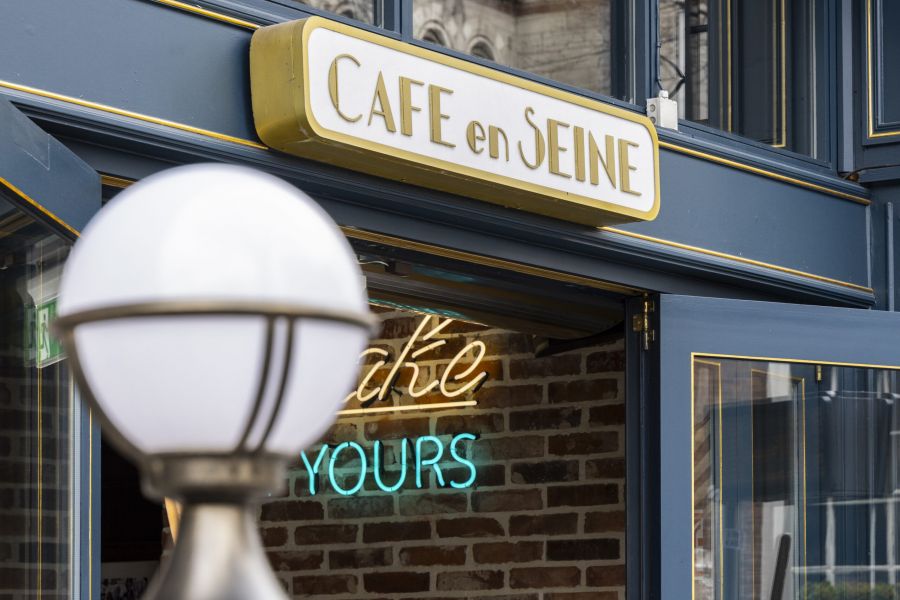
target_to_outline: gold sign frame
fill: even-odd
[[[655,218],[659,210],[659,141],[654,127],[646,116],[433,51],[319,17],[310,17],[259,29],[252,36],[250,53],[251,91],[255,125],[260,138],[270,147],[295,155],[390,179],[477,199],[509,208],[518,209],[592,226],[600,226]],[[308,43],[312,31],[322,28],[459,70],[638,124],[647,130],[652,141],[654,202],[650,210],[645,211],[521,180],[389,146],[325,128],[317,121],[311,108]]]

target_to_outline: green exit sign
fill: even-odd
[[[43,368],[51,365],[63,359],[63,349],[59,340],[51,333],[50,325],[57,316],[58,304],[56,297],[46,302],[40,304],[35,307],[36,358],[37,366]]]

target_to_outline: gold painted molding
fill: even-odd
[[[343,233],[349,238],[378,243],[440,257],[491,267],[536,277],[629,295],[639,295],[646,290],[605,281],[503,259],[494,258],[474,253],[442,247],[393,236],[376,233],[351,227],[341,226]]]
[[[18,196],[35,209],[52,221],[77,237],[81,234],[75,229],[52,212],[47,209],[5,178],[0,177],[0,183]]]
[[[611,227],[604,227],[600,230],[649,242],[716,257],[758,267],[769,269],[788,274],[868,293],[875,293],[872,288],[787,267],[708,249],[645,235]]]
[[[867,77],[867,138],[872,139],[887,137],[900,136],[900,130],[894,130],[875,132],[875,126],[874,103],[875,100],[874,89],[874,76],[872,10],[872,4],[873,0],[866,0],[866,55]]]
[[[252,30],[258,29],[262,26],[252,22],[239,19],[220,13],[189,4],[176,0],[152,0],[153,2],[175,8],[217,21],[223,22],[240,27]]]
[[[789,176],[770,171],[744,163],[739,162],[720,156],[692,149],[665,141],[659,140],[660,147],[687,155],[766,177],[833,196],[867,206],[872,202],[865,197],[845,192]]]
[[[263,150],[268,150],[268,147],[258,142],[212,131],[173,121],[150,116],[139,113],[65,95],[11,82],[0,80],[0,87],[27,93],[54,100],[77,105],[82,107],[109,113],[180,130],[223,141]]]
[[[852,194],[802,180],[712,154],[695,150],[676,144],[659,140],[660,147],[738,169],[743,170],[765,177],[806,188],[868,206],[871,201],[863,196]],[[230,16],[205,9],[201,9],[175,0],[150,0],[163,4],[207,18],[237,25],[253,30],[260,28],[258,24],[237,20]],[[900,132],[893,133],[889,132],[880,135],[900,135]],[[143,118],[135,113],[131,113],[137,118]],[[5,83],[0,80],[0,86]],[[867,0],[868,4],[873,0]]]
[[[641,289],[511,261],[489,257],[469,252],[442,247],[393,236],[368,231],[353,227],[341,226],[343,233],[350,238],[383,244],[432,255],[524,274],[566,283],[571,283],[628,295],[639,295],[647,290]],[[872,294],[875,291],[871,288],[786,267],[713,250],[631,232],[612,227],[603,227],[598,230],[641,240],[772,270]],[[126,187],[135,181],[105,174],[100,176],[104,182],[113,180],[117,181],[116,187]]]

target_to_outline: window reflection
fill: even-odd
[[[56,313],[56,297],[61,266],[68,251],[67,245],[47,233],[45,228],[0,199],[0,474],[0,598],[63,598],[72,594],[77,575],[72,568],[72,548],[78,544],[72,506],[74,489],[73,456],[77,452],[74,390],[60,344],[50,335],[49,326]]]
[[[413,0],[414,31],[417,38],[562,82],[617,97],[624,97],[630,53],[625,46],[625,17],[624,3],[614,0],[497,0],[489,2],[478,0]]]
[[[375,9],[374,0],[303,0],[300,3],[348,18],[353,19],[369,24],[375,24]]]
[[[887,370],[697,357],[694,362],[694,590],[696,599],[825,600],[890,599],[900,597],[898,574],[900,559],[900,522],[896,503],[900,500],[899,417],[897,409],[897,373]]]
[[[825,151],[824,140],[817,136],[817,98],[826,98],[822,84],[815,78],[817,57],[824,50],[815,33],[826,28],[813,0],[762,0],[751,2],[732,0],[659,0],[660,48],[660,83],[678,103],[681,118],[742,135],[773,146],[815,156]]]

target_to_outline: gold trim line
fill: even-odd
[[[154,2],[212,19],[240,27],[253,30],[259,29],[262,25],[232,17],[196,6],[175,0],[151,0]]]
[[[492,267],[567,283],[572,283],[598,289],[629,295],[637,295],[645,291],[637,288],[576,275],[502,259],[493,258],[473,253],[427,244],[406,239],[372,232],[348,226],[342,226],[341,230],[347,237],[359,240],[385,244],[400,248],[486,266]],[[136,181],[110,175],[101,175],[104,184],[121,188],[125,188]]]
[[[0,177],[0,184],[6,187],[34,208],[43,214],[55,223],[67,230],[77,237],[80,235],[79,231],[69,225],[53,213],[31,198],[24,192],[5,178]]]
[[[120,189],[124,189],[131,185],[135,181],[128,179],[122,178],[111,175],[101,173],[100,176],[102,185]]]
[[[702,352],[691,352],[691,357],[693,361],[695,357],[708,358],[720,358],[750,360],[764,362],[794,363],[801,364],[806,364],[826,366],[851,367],[881,369],[900,371],[900,365],[886,365],[863,363],[844,362],[824,360],[806,359],[779,357],[757,356]]]
[[[0,87],[6,88],[84,107],[114,114],[180,130],[208,137],[257,149],[268,150],[268,147],[258,142],[216,132],[173,121],[150,116],[135,112],[114,107],[100,103],[81,99],[6,81],[0,80]]]
[[[10,89],[80,106],[181,130],[199,135],[258,149],[269,150],[268,146],[258,142],[215,132],[185,124],[106,105],[11,82],[0,80],[0,86]],[[678,152],[784,182],[815,190],[820,192],[868,206],[871,202],[867,198],[832,189],[827,187],[769,171],[712,154],[691,149],[659,139],[659,147]]]
[[[900,136],[900,130],[875,132],[875,125],[874,102],[875,97],[873,89],[874,83],[873,38],[872,7],[872,0],[866,0],[866,38],[867,90],[867,102],[868,106],[867,123],[868,127],[867,138],[872,139],[887,137]]]
[[[823,276],[810,273],[787,267],[703,248],[636,233],[612,227],[602,227],[601,230],[654,243],[725,259],[750,265],[773,270],[788,274],[865,292],[870,294],[874,292],[872,288]]]
[[[402,238],[367,231],[351,227],[341,226],[343,233],[350,238],[377,243],[381,243],[405,249],[500,269],[562,282],[575,284],[608,291],[630,295],[639,295],[643,290],[619,284],[604,281],[503,259],[499,259],[469,252],[431,245]]]
[[[643,290],[623,285],[495,258],[488,257],[470,252],[432,245],[411,240],[372,232],[348,226],[341,226],[342,231],[347,237],[377,243],[382,243],[410,250],[443,257],[568,283],[630,295],[641,294]],[[769,269],[869,293],[875,293],[872,288],[859,285],[747,258],[640,234],[612,227],[602,227],[600,230],[646,241]],[[109,177],[109,186],[114,179],[117,187],[126,187],[135,181],[103,174],[104,184]]]
[[[828,187],[770,171],[757,167],[686,147],[660,140],[659,145],[663,148],[731,167],[787,183],[810,189],[867,206],[872,202],[864,197],[833,189]]]

